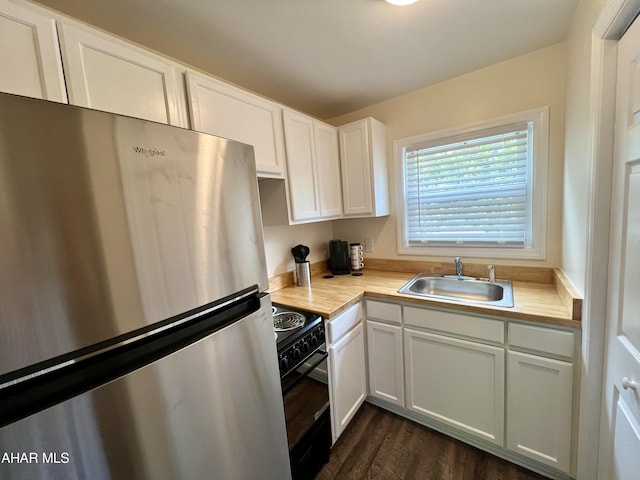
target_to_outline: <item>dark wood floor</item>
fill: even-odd
[[[333,448],[330,459],[315,480],[351,479],[355,480],[372,479],[443,480],[547,480],[541,476],[418,424],[372,405],[365,403]]]

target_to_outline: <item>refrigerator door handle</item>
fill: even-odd
[[[204,315],[200,318],[174,328],[167,328],[156,334],[147,336],[135,342],[126,343],[80,360],[67,362],[63,367],[27,377],[22,381],[7,383],[0,387],[0,396],[2,400],[0,407],[0,428],[78,395],[93,389],[162,358],[252,314],[260,309],[260,299],[256,296],[209,315]]]

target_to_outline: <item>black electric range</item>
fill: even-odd
[[[277,346],[281,378],[292,370],[296,368],[324,345],[325,334],[323,318],[315,313],[296,310],[286,306],[273,304],[274,328],[277,335]]]
[[[295,310],[285,306],[274,305],[274,327],[277,332],[277,347],[283,396],[288,443],[293,480],[312,480],[329,458],[331,443],[331,417],[328,385],[321,372],[322,369],[326,380],[326,360],[328,355],[324,347],[325,334],[323,317],[313,313]]]

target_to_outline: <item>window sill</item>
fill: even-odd
[[[413,255],[439,257],[461,256],[477,258],[511,259],[534,260],[542,260],[546,259],[546,252],[544,248],[519,248],[491,247],[473,247],[461,245],[459,246],[428,246],[418,247],[400,246],[398,249],[398,255]]]

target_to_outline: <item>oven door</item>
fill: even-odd
[[[314,478],[316,474],[328,460],[331,446],[331,437],[329,397],[329,391],[326,379],[326,374],[322,370],[328,355],[324,350],[320,349],[312,355],[299,367],[282,378],[286,425],[293,479],[301,480]]]

